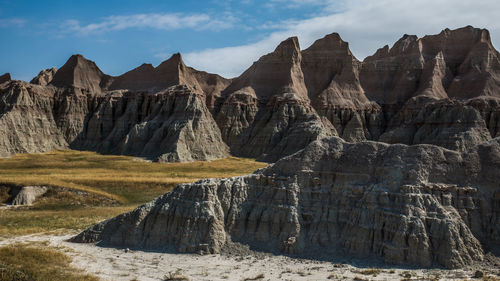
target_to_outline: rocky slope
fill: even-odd
[[[178,85],[156,93],[139,93],[124,91],[111,92],[104,97],[98,98],[98,102],[91,108],[84,126],[76,139],[71,144],[71,148],[96,151],[103,153],[107,153],[140,156],[155,160],[170,162],[202,160],[211,160],[229,156],[228,149],[221,137],[216,124],[205,104],[202,96],[186,86]]]
[[[210,160],[229,156],[227,145],[222,140],[217,126],[205,104],[203,98],[186,86],[174,86],[155,94],[123,91],[114,91],[103,94],[94,94],[85,89],[74,87],[44,87],[19,81],[15,81],[0,85],[0,112],[4,112],[0,117],[0,156],[7,156],[21,152],[40,152],[68,148],[98,151],[102,153],[122,154],[143,157],[157,161],[181,161]]]
[[[284,156],[289,155],[303,148],[307,144],[321,136],[336,135],[335,129],[327,120],[320,117],[311,105],[307,92],[301,67],[302,57],[297,37],[292,37],[281,43],[273,52],[262,57],[240,76],[234,79],[230,85],[223,92],[215,111],[216,121],[220,128],[224,141],[230,146],[232,154],[249,157],[256,157],[261,160],[273,162]]]
[[[303,150],[251,175],[218,180],[208,179],[178,186],[171,192],[130,212],[95,225],[74,238],[73,242],[99,242],[103,245],[146,248],[157,250],[173,249],[182,252],[196,252],[215,253],[224,252],[233,241],[248,245],[253,249],[308,256],[315,258],[326,258],[341,254],[347,254],[363,258],[377,258],[389,263],[410,264],[424,267],[440,265],[449,268],[461,267],[483,259],[485,250],[500,250],[500,192],[498,185],[500,170],[500,140],[496,139],[479,145],[465,152],[458,152],[431,145],[392,145],[376,142],[347,143],[336,137],[314,141]]]
[[[145,155],[154,159],[177,159],[162,156],[169,149],[163,148],[156,152],[142,146],[169,145],[173,151],[182,146],[205,157],[187,156],[178,159],[209,159],[226,155],[227,145],[231,154],[274,162],[303,148],[309,143],[324,136],[337,136],[352,142],[371,140],[393,143],[413,144],[428,143],[455,150],[464,151],[500,135],[500,55],[493,47],[488,30],[469,27],[453,30],[445,29],[440,34],[419,38],[406,34],[391,47],[386,46],[361,62],[353,56],[347,44],[336,32],[318,40],[305,50],[301,50],[296,36],[285,40],[272,52],[262,57],[237,78],[227,79],[186,66],[178,53],[156,67],[146,63],[118,77],[107,76],[93,62],[75,54],[59,69],[43,70],[30,84],[10,80],[8,73],[0,78],[0,131],[6,133],[0,137],[2,156],[20,152],[36,152],[68,147],[120,154]],[[165,125],[160,134],[158,121],[176,124],[207,124],[197,127],[191,140],[209,137],[206,149],[182,137],[173,137],[183,125]],[[161,117],[148,106],[169,107],[170,103],[182,106],[186,111],[171,109]],[[180,84],[186,95],[168,94],[179,90]],[[30,120],[20,120],[25,116]]]

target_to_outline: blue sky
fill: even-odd
[[[105,1],[55,1],[0,0],[0,74],[10,72],[14,79],[29,80],[42,69],[62,66],[71,54],[79,53],[96,62],[105,73],[118,75],[146,62],[156,65],[176,52],[181,52],[187,64],[199,69],[220,74],[227,77],[237,76],[261,55],[273,50],[278,43],[290,36],[298,36],[303,49],[315,40],[329,33],[338,32],[350,45],[355,55],[362,59],[387,43],[391,45],[405,33],[423,35],[437,33],[446,27],[455,28],[467,25],[488,28],[496,46],[500,45],[500,23],[497,19],[500,3],[496,0],[421,0],[417,1],[403,0],[263,0],[147,1],[119,0]]]

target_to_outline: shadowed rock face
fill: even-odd
[[[439,35],[426,36],[420,39],[415,36],[405,35],[391,48],[386,46],[364,60],[362,70],[360,75],[362,84],[368,98],[382,104],[402,104],[412,97],[419,95],[424,95],[437,99],[447,98],[468,99],[480,96],[500,97],[499,87],[500,83],[500,56],[491,43],[489,32],[484,29],[479,29],[468,26],[457,30],[443,30]]]
[[[128,213],[95,225],[74,238],[73,242],[100,242],[104,245],[131,247],[143,247],[156,250],[173,249],[182,252],[224,252],[227,243],[240,242],[256,249],[325,258],[348,254],[358,257],[376,257],[388,263],[409,264],[425,267],[439,265],[449,268],[461,267],[483,259],[484,249],[498,249],[500,245],[499,210],[500,141],[496,139],[461,153],[430,145],[391,145],[374,142],[347,143],[336,137],[314,141],[303,150],[251,175],[219,180],[209,179],[177,186],[173,191]]]
[[[71,143],[72,148],[97,151],[103,153],[107,153],[140,156],[155,160],[169,162],[204,160],[211,160],[228,156],[228,149],[222,140],[219,130],[204,102],[203,97],[186,86],[175,86],[156,93],[114,92],[100,99],[99,103],[90,109],[84,128],[75,141]]]
[[[0,130],[4,132],[2,154],[7,155],[18,152],[37,152],[55,148],[78,147],[110,153],[143,154],[137,145],[159,145],[159,140],[141,139],[155,136],[148,128],[135,145],[124,139],[130,139],[130,129],[151,116],[149,111],[142,109],[142,102],[151,102],[150,97],[163,96],[165,90],[181,85],[205,105],[195,105],[200,112],[208,110],[209,115],[201,114],[202,119],[212,118],[217,125],[199,127],[216,131],[222,138],[232,154],[272,162],[300,150],[312,141],[325,136],[339,136],[349,142],[371,140],[392,143],[416,144],[425,143],[462,151],[500,135],[500,70],[499,53],[492,47],[488,30],[466,27],[455,30],[445,29],[440,34],[419,38],[406,34],[390,48],[386,46],[361,62],[353,56],[347,44],[335,32],[318,40],[301,52],[297,37],[286,39],[272,52],[262,57],[236,79],[228,80],[214,74],[198,71],[185,65],[180,54],[176,54],[156,67],[145,64],[120,76],[112,77],[105,74],[92,62],[79,55],[72,56],[60,70],[52,69],[42,71],[31,83],[45,87],[35,87],[5,78],[0,89],[0,98],[4,104],[0,117]],[[22,116],[30,116],[42,124],[51,124],[53,118],[57,128],[44,125],[36,129],[33,121],[17,121]],[[180,111],[173,116],[187,122],[196,116],[187,111],[184,115]],[[155,159],[163,154],[148,152]],[[171,102],[171,99],[159,99],[158,103]],[[199,136],[211,136],[212,132],[204,132]],[[184,159],[199,159],[196,157],[180,157]],[[160,142],[174,146],[173,142]],[[218,155],[218,150],[208,149]]]

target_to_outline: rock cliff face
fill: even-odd
[[[69,145],[57,125],[57,117],[52,113],[56,103],[55,98],[57,89],[29,84],[25,82],[13,81],[8,83],[0,84],[0,113],[0,156],[5,157],[15,153],[32,152],[43,152],[58,149],[63,149]]]
[[[336,135],[335,129],[326,119],[322,119],[316,112],[310,103],[301,67],[302,57],[297,37],[292,37],[281,43],[273,52],[262,57],[240,76],[234,79],[219,99],[220,105],[215,110],[216,121],[221,130],[224,141],[228,144],[233,154],[249,157],[256,157],[261,160],[273,162],[284,156],[296,152],[312,141],[321,136]]]
[[[381,135],[383,116],[379,105],[368,100],[360,83],[359,75],[362,65],[352,54],[347,43],[342,40],[338,34],[334,33],[314,42],[308,49],[302,51],[302,67],[304,74],[305,82],[312,105],[320,115],[328,119],[334,126],[341,137],[349,141],[359,141],[369,139],[377,139]]]
[[[500,135],[500,54],[493,48],[488,30],[469,27],[453,30],[446,29],[439,34],[420,38],[406,34],[391,47],[386,46],[361,62],[353,56],[347,44],[336,32],[316,41],[308,48],[301,51],[297,37],[286,39],[272,52],[262,57],[240,76],[230,80],[186,66],[180,54],[176,54],[156,67],[146,63],[118,77],[107,76],[92,62],[79,55],[73,55],[59,70],[55,68],[42,71],[29,84],[11,80],[8,73],[0,78],[0,98],[4,104],[0,112],[1,152],[3,156],[19,152],[37,152],[66,147],[97,150],[101,152],[137,155],[147,155],[155,159],[178,159],[175,157],[162,157],[169,149],[163,148],[155,152],[142,146],[157,147],[160,143],[173,151],[181,147],[194,147],[186,150],[205,157],[191,156],[179,157],[180,162],[186,159],[210,159],[226,155],[226,144],[233,155],[256,158],[265,161],[274,162],[303,148],[309,143],[324,136],[339,136],[347,141],[356,142],[367,140],[408,144],[433,144],[455,150],[464,151]],[[167,126],[159,133],[159,122],[173,122],[172,124],[206,124],[191,131],[198,137],[173,137],[183,125]],[[186,109],[185,113],[170,108],[165,115],[158,116],[152,107],[170,106],[171,102]],[[209,137],[206,149],[199,147],[199,139]],[[182,88],[186,95],[175,94]],[[20,120],[22,116],[28,116],[30,121]],[[36,128],[35,122],[42,124]],[[150,124],[143,128],[144,122]]]
[[[228,244],[235,242],[246,244],[255,249],[324,258],[341,253],[361,257],[377,257],[389,263],[410,264],[426,267],[440,265],[450,268],[459,267],[483,259],[484,249],[498,249],[500,245],[500,221],[499,210],[500,140],[496,139],[479,145],[465,152],[458,152],[431,145],[391,145],[375,142],[346,143],[341,138],[333,137],[314,141],[303,150],[251,175],[219,180],[209,179],[177,186],[173,191],[128,213],[95,225],[74,238],[74,242],[100,242],[105,245],[146,248],[159,250],[172,248],[181,252],[197,252],[216,253],[223,252]]]
[[[210,160],[229,156],[228,147],[222,140],[219,129],[206,105],[206,96],[204,91],[216,91],[220,81],[205,73],[197,73],[198,77],[209,76],[208,80],[201,83],[205,88],[200,87],[200,82],[192,87],[186,85],[185,81],[176,82],[162,90],[153,92],[122,90],[108,90],[117,78],[106,75],[92,62],[79,55],[71,57],[60,70],[52,69],[43,71],[29,83],[18,81],[12,81],[0,85],[0,156],[6,156],[22,152],[40,152],[67,148],[93,150],[103,153],[121,154],[137,156],[159,161],[181,161]],[[221,78],[222,83],[228,83]],[[172,63],[167,61],[164,65]]]
[[[110,93],[104,97],[98,97],[99,101],[91,107],[84,127],[74,142],[70,143],[72,148],[90,150],[106,153],[140,156],[155,160],[172,162],[202,160],[210,160],[229,156],[227,147],[223,142],[216,124],[204,103],[203,97],[186,86],[173,86],[166,90],[154,93],[139,93],[118,91]]]

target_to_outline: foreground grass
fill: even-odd
[[[49,248],[23,244],[15,244],[7,246],[0,247],[0,281],[30,281],[34,280],[41,281],[95,281],[100,280],[93,276],[85,274],[78,270],[70,266],[71,259],[63,253],[54,249]]]
[[[20,235],[58,230],[80,230],[98,222],[129,210],[171,190],[176,184],[192,182],[202,178],[218,178],[236,176],[250,173],[267,165],[250,159],[244,159],[232,157],[208,162],[176,163],[153,163],[126,156],[106,156],[91,152],[71,151],[57,151],[43,154],[22,154],[10,158],[0,159],[0,184],[23,185],[42,185],[59,187],[71,190],[78,190],[87,192],[92,195],[84,199],[69,193],[55,196],[40,202],[31,207],[0,209],[0,236]],[[99,202],[116,202],[115,206],[108,204],[99,204]],[[73,204],[77,201],[82,201],[78,204]]]

